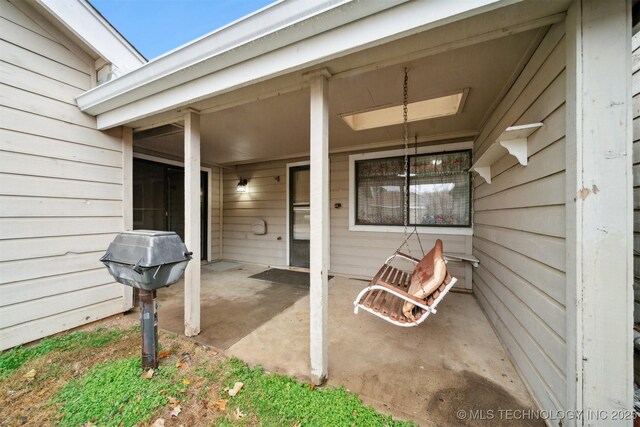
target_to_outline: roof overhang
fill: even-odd
[[[57,19],[67,29],[99,56],[117,68],[116,75],[123,75],[143,66],[147,61],[104,17],[85,0],[32,0],[33,3]]]
[[[449,0],[391,0],[383,2],[374,2],[362,0],[326,0],[311,2],[304,0],[290,0],[278,2],[163,56],[128,74],[80,95],[76,100],[81,110],[96,116],[99,128],[103,129],[125,124],[256,83],[296,71],[310,68],[329,60],[515,3],[522,0],[470,0],[453,2]]]

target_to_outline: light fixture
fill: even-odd
[[[247,183],[247,179],[241,178],[240,179],[237,185],[236,191],[239,193],[244,193],[248,192]]]
[[[460,91],[453,94],[411,103],[407,104],[408,113],[407,122],[412,122],[457,114],[461,109],[465,91]],[[356,131],[404,123],[403,122],[403,105],[395,106],[372,110],[353,114],[343,115],[342,118],[352,129]]]

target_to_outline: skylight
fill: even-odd
[[[462,91],[453,94],[436,98],[410,103],[408,105],[408,121],[411,122],[458,114],[460,108],[464,92]],[[403,123],[403,105],[390,107],[342,116],[343,120],[354,130],[362,130],[392,125]]]

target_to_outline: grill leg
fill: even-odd
[[[142,368],[146,370],[150,368],[154,369],[158,367],[158,352],[157,350],[158,344],[157,323],[158,325],[157,313],[156,290],[151,291],[140,289],[139,293],[141,317],[142,347]]]

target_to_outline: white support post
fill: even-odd
[[[123,152],[122,150],[123,178],[122,194],[123,202],[123,229],[130,232],[133,228],[133,129],[128,127],[123,127],[122,130]],[[127,311],[133,308],[133,287],[123,285],[123,311]]]
[[[328,129],[328,102],[326,73],[319,73],[310,76],[310,218],[310,360],[312,381],[316,384],[321,384],[327,378],[328,370],[328,339],[327,335],[328,317],[328,281],[329,247],[329,165],[328,148],[329,144]]]
[[[184,301],[185,331],[185,336],[194,336],[200,333],[200,297],[201,275],[201,189],[200,177],[201,172],[200,157],[200,115],[196,112],[190,111],[185,114],[184,138],[185,192],[185,243],[188,249],[193,252],[192,260],[188,264],[185,273],[184,289],[185,295]]]
[[[568,421],[567,425],[632,425],[631,418],[612,418],[619,414],[633,413],[633,354],[632,335],[633,319],[632,260],[633,234],[631,79],[631,7],[629,1],[576,0],[567,14],[567,70],[566,199],[567,249],[566,265],[567,301],[567,410],[584,411],[585,418]]]

